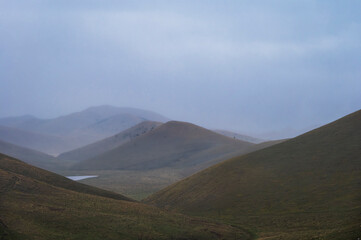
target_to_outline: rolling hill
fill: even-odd
[[[1,139],[12,143],[18,145],[27,147],[50,154],[58,154],[75,149],[114,135],[137,124],[146,120],[163,122],[168,121],[168,119],[156,113],[145,110],[130,108],[122,108],[105,105],[101,106],[91,107],[86,110],[59,117],[51,119],[40,119],[30,116],[12,117],[0,119],[0,125],[3,126],[38,134],[38,135],[51,136],[60,140],[63,142],[55,142],[51,138],[47,144],[33,144],[29,136],[30,141],[16,138],[12,140],[7,138],[0,133]],[[37,138],[34,142],[37,143]]]
[[[68,152],[60,154],[58,158],[62,160],[68,160],[74,163],[94,157],[111,150],[136,138],[137,137],[142,135],[154,129],[163,123],[157,122],[145,121],[140,123],[135,126],[121,132],[115,135],[108,138],[102,140]]]
[[[5,154],[23,161],[27,163],[35,166],[41,168],[51,171],[56,171],[64,169],[66,165],[65,161],[58,161],[60,160],[54,157],[38,151],[26,148],[9,143],[0,140],[0,152]]]
[[[197,168],[197,166],[206,167],[227,157],[232,156],[246,150],[254,144],[229,138],[192,124],[183,122],[171,121],[160,126],[154,130],[116,148],[93,158],[86,160],[74,165],[73,169],[78,170],[125,170],[142,170],[155,169],[167,167],[178,168]]]
[[[209,168],[162,190],[146,199],[145,202],[161,207],[195,215],[220,219],[226,222],[243,226],[257,233],[260,239],[356,239],[361,236],[360,228],[361,212],[361,110],[322,127],[281,143],[249,154],[233,158]]]
[[[13,158],[0,154],[0,239],[9,240],[26,240],[35,239],[40,240],[55,239],[87,239],[91,240],[100,239],[122,239],[126,240],[137,239],[238,239],[250,239],[251,235],[247,232],[231,226],[203,219],[189,217],[175,213],[171,213],[143,204],[135,202],[123,196],[110,192],[78,183],[61,176],[31,166]]]

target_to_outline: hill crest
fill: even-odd
[[[74,169],[94,169],[98,170],[103,169],[150,169],[166,167],[181,167],[190,166],[212,161],[245,149],[254,145],[250,143],[232,139],[190,123],[175,121],[170,121],[161,125],[154,130],[147,133],[110,151],[104,153],[94,158],[86,160],[75,165]]]
[[[148,132],[153,130],[161,125],[163,123],[149,121],[145,121],[138,124],[115,135],[96,142],[74,150],[60,154],[57,158],[64,160],[68,160],[74,163],[82,161],[90,158],[95,157],[105,152],[109,151],[126,143],[133,140],[138,137]]]

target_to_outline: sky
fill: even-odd
[[[191,122],[210,128],[226,129],[266,138],[291,137],[305,131],[329,122],[361,108],[361,1],[311,0],[290,1],[270,0],[259,1],[255,0],[157,1],[73,0],[53,1],[49,0],[0,0],[0,117],[29,114],[43,118],[51,118],[94,106],[106,104],[123,107],[133,107],[151,110],[173,119]]]

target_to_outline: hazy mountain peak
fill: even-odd
[[[50,119],[41,119],[25,116],[0,119],[0,125],[28,131],[39,134],[61,138],[67,143],[51,147],[51,150],[47,149],[49,144],[40,144],[47,147],[41,147],[36,149],[47,153],[56,154],[78,148],[116,134],[137,124],[146,120],[160,122],[167,122],[169,119],[157,113],[151,111],[133,108],[121,107],[117,107],[108,105],[92,106],[81,111]],[[34,143],[23,141],[12,141],[12,143],[23,146],[31,147]],[[7,137],[0,133],[0,139],[7,141]],[[40,145],[35,143],[36,146]]]

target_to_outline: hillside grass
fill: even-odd
[[[6,156],[0,154],[0,211],[1,215],[0,234],[0,239],[38,240],[59,239],[85,239],[89,240],[102,239],[155,239],[208,239],[250,239],[251,235],[247,231],[228,225],[205,219],[190,217],[180,214],[168,212],[155,207],[128,200],[121,196],[107,195],[95,189],[83,192],[85,185],[71,181],[72,185],[63,184],[68,181],[60,176],[38,169]]]
[[[356,239],[361,236],[360,228],[361,216],[361,110],[330,124],[295,138],[262,150],[228,160],[203,171],[164,189],[146,199],[145,202],[168,209],[174,209],[184,213],[217,219],[227,223],[235,224],[251,230],[256,233],[260,239]]]

